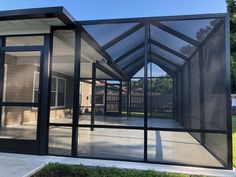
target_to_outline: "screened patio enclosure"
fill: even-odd
[[[227,14],[213,14],[180,16],[80,21],[76,21],[61,7],[33,9],[0,12],[0,103],[1,119],[0,134],[0,151],[46,155],[44,154],[90,158],[120,160],[218,168],[232,168],[232,158],[230,76],[229,31],[229,20]]]

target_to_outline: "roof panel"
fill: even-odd
[[[140,42],[144,42],[144,27],[135,32],[130,35],[117,43],[111,47],[106,50],[112,57],[114,60],[116,59],[130,50],[136,46],[136,45],[142,43]]]
[[[189,57],[196,48],[192,45],[179,38],[168,33],[152,25],[151,24],[150,30],[151,28],[151,39],[152,39],[180,53],[181,53],[186,56]]]
[[[140,49],[135,52],[122,60],[123,61],[118,62],[118,64],[122,69],[124,67],[135,60],[143,55],[144,55],[144,47]]]
[[[123,70],[127,73],[128,73],[132,72],[137,69],[137,67],[141,65],[142,64],[144,64],[144,60],[139,60],[141,61],[137,61],[136,63],[129,67]]]
[[[207,35],[215,26],[220,20],[220,19],[201,19],[197,20],[191,20],[173,21],[164,21],[161,23],[171,28],[188,36],[193,39],[197,40],[200,42],[204,40]]]
[[[180,66],[182,66],[185,62],[184,60],[164,50],[154,45],[151,45],[151,51],[161,56],[174,63]]]
[[[138,24],[136,23],[123,23],[121,24],[109,24],[91,25],[85,25],[83,26],[86,31],[102,46],[109,42],[110,41],[128,30]]]
[[[178,68],[177,67],[166,62],[161,59],[160,59],[155,56],[151,55],[151,61],[159,66],[166,68],[171,72],[174,73],[172,72],[177,72],[178,70]]]

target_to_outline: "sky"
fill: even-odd
[[[213,13],[222,13],[226,12],[226,5],[225,0],[7,0],[0,0],[1,3],[0,10],[24,9],[25,8],[47,7],[58,6],[64,6],[76,20],[82,20],[105,19],[119,18],[140,17],[159,16],[182,15],[196,14]]]

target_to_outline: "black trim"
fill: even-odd
[[[38,153],[44,155],[42,154],[46,154],[47,150],[47,142],[46,138],[48,133],[47,126],[49,115],[48,110],[47,112],[48,104],[48,89],[49,85],[48,78],[49,73],[48,71],[50,60],[50,41],[51,37],[50,34],[48,34],[44,36],[44,49],[42,53],[41,52],[40,69],[40,75],[39,94],[39,110],[38,114],[37,139],[39,142]]]
[[[127,31],[123,33],[117,37],[113,39],[103,46],[101,47],[105,50],[111,47],[120,41],[132,34],[137,31],[143,27],[143,25],[144,24],[140,23],[136,25]]]
[[[189,43],[197,47],[200,45],[200,42],[197,41],[177,31],[159,22],[153,22],[152,25],[172,35],[187,42],[188,43]]]
[[[33,153],[46,154],[47,150],[49,125],[62,126],[69,126],[73,128],[72,133],[72,156],[77,156],[78,127],[87,127],[92,129],[97,128],[106,128],[133,129],[144,130],[144,161],[147,162],[147,131],[152,130],[162,131],[193,132],[218,133],[227,134],[228,146],[228,168],[232,169],[232,125],[230,117],[231,106],[230,103],[230,85],[229,46],[229,20],[227,14],[191,15],[187,16],[159,17],[141,18],[124,19],[106,20],[98,20],[82,22],[77,22],[67,13],[63,7],[54,7],[50,8],[27,9],[0,12],[0,21],[27,19],[48,18],[57,18],[66,24],[65,29],[73,29],[76,33],[76,42],[75,69],[74,100],[73,106],[74,110],[73,115],[73,124],[61,124],[49,123],[50,101],[50,95],[52,56],[53,30],[51,30],[51,34],[44,34],[46,40],[44,46],[13,46],[5,47],[5,37],[0,36],[0,68],[2,69],[0,72],[0,99],[1,103],[0,107],[5,106],[39,106],[38,130],[37,135],[37,140],[10,140],[0,139],[4,144],[0,144],[0,149],[7,147],[7,152],[11,151],[15,151],[14,148],[19,148],[20,153],[23,147],[22,153]],[[149,23],[151,23],[163,30],[198,47],[188,59],[181,54],[163,45],[158,44],[158,46],[175,55],[186,60],[185,64],[182,66],[185,66],[189,61],[198,51],[202,52],[201,46],[205,44],[205,43],[224,22],[223,17],[227,20],[225,28],[226,36],[226,65],[227,109],[227,130],[208,130],[203,127],[199,130],[194,129],[176,128],[162,128],[148,127],[147,122],[148,121],[147,116],[148,107],[147,96],[147,81],[148,77],[147,72],[147,68],[148,62],[155,62],[159,65],[157,61],[164,58],[160,56],[156,56],[156,60],[152,60],[152,56],[148,56],[152,52],[147,50],[151,43],[149,43],[150,27]],[[78,124],[79,113],[78,112],[79,107],[78,103],[79,99],[79,84],[81,79],[79,74],[80,64],[80,43],[81,37],[109,62],[106,63],[125,80],[131,79],[126,74],[122,72],[121,68],[115,64],[136,51],[139,46],[137,46],[124,54],[114,62],[109,54],[105,50],[126,37],[136,30],[140,29],[144,22],[145,24],[145,61],[135,68],[136,69],[144,66],[145,71],[144,80],[144,125],[143,127],[111,125],[95,125],[93,119],[90,125]],[[5,52],[16,52],[19,51],[41,51],[40,70],[40,96],[39,103],[24,103],[2,102],[2,97],[4,72],[3,72]],[[221,20],[209,34],[201,44],[197,41],[160,23],[160,21],[167,20],[183,20],[206,19],[210,18],[219,18]],[[83,24],[93,24],[124,23],[127,22],[139,22],[139,24],[124,33],[106,44],[103,49],[82,27]],[[96,63],[94,63],[92,80],[93,90],[93,110],[95,107],[96,68]],[[175,71],[168,71],[173,75],[180,70],[178,65],[171,62],[171,66],[178,69]],[[201,77],[203,81],[203,72],[200,67]],[[203,86],[201,83],[201,95],[203,95]],[[133,77],[134,70],[128,74]],[[16,146],[22,141],[22,146],[18,147]],[[201,115],[205,112],[201,107]],[[62,28],[60,27],[54,27],[54,30]],[[122,83],[121,83],[120,92],[122,92]],[[205,101],[200,97],[201,103]],[[131,100],[126,104],[130,106]],[[166,59],[163,63],[164,64],[168,63]],[[170,70],[167,64],[166,69]],[[174,164],[172,163],[162,163],[165,164]],[[179,84],[183,84],[182,80]],[[94,119],[94,109],[93,111],[93,117]],[[158,164],[162,162],[154,162]],[[120,99],[120,106],[122,103]]]
[[[151,127],[147,127],[146,129],[148,130],[163,131],[183,132],[189,132],[187,133],[194,132],[199,133],[203,132],[204,133],[210,133],[225,134],[229,131],[225,130],[215,130],[207,129],[203,130],[199,129],[179,128],[169,128]],[[92,128],[90,127],[97,128],[101,128],[118,129],[130,129],[139,130],[143,130],[145,129],[144,126],[132,126],[114,125],[105,125],[93,124],[95,125],[87,124],[80,124],[80,123],[76,126],[79,127],[83,127]],[[51,126],[57,126],[70,127],[74,126],[70,123],[52,123],[48,124]]]
[[[187,60],[189,60],[187,59],[189,58],[184,55],[166,46],[154,40],[150,39],[150,43],[153,44],[153,45],[158,47],[176,56],[186,61]]]
[[[12,106],[27,107],[38,107],[39,105],[39,103],[33,103],[19,102],[2,102],[2,106]]]
[[[27,154],[36,154],[37,151],[38,153],[38,142],[34,140],[30,140],[14,139],[0,139],[0,146],[1,152],[13,152]]]
[[[115,79],[115,78],[120,79],[122,79],[122,77],[117,76],[117,75],[108,69],[103,66],[97,61],[96,62],[96,68],[108,75]]]
[[[148,78],[147,80],[148,74],[148,47],[149,33],[150,25],[146,23],[145,26],[145,34],[144,38],[145,38],[144,57],[144,96],[143,94],[144,98],[144,161],[147,161],[148,159],[148,154],[147,156],[148,148],[148,134],[147,130],[148,124],[148,92]]]
[[[96,63],[93,63],[92,66],[92,93],[91,108],[91,125],[94,125],[95,121],[95,105],[96,107],[95,103],[96,87]],[[91,127],[92,132],[94,129],[94,127]]]
[[[45,48],[42,46],[9,46],[5,47],[2,47],[0,50],[2,50],[6,52],[22,52],[37,51],[41,51]]]
[[[226,55],[225,53],[226,63],[226,69],[225,67],[226,75],[226,86],[227,104],[227,129],[228,131],[227,136],[228,148],[228,152],[227,157],[228,157],[227,161],[228,163],[228,167],[226,168],[233,169],[233,158],[232,140],[232,128],[231,109],[231,78],[230,59],[230,18],[227,14],[227,16],[225,19],[225,47]]]
[[[224,18],[228,16],[228,14],[226,13],[213,13],[211,14],[203,14],[195,15],[197,14],[191,15],[186,15],[168,16],[150,17],[145,17],[129,18],[111,19],[100,19],[94,20],[78,21],[76,22],[82,25],[86,25],[105,24],[111,24],[126,23],[143,22],[162,21],[168,21],[191,20],[207,19],[218,18]]]
[[[138,50],[144,47],[144,43],[143,42],[141,43],[127,52],[116,59],[115,58],[114,62],[117,63],[123,60],[127,57],[134,53]]]
[[[79,105],[80,87],[80,71],[81,53],[81,35],[80,31],[76,31],[75,36],[75,60],[74,71],[75,75],[74,80],[74,84],[73,109],[73,122],[72,133],[72,137],[71,150],[72,156],[77,156],[78,137],[78,129],[77,127],[79,119]]]

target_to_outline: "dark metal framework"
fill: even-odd
[[[27,106],[38,107],[39,111],[38,119],[37,136],[36,141],[26,140],[16,140],[0,139],[0,151],[10,152],[14,151],[23,153],[44,154],[48,154],[48,145],[49,127],[53,126],[72,127],[71,156],[78,157],[77,149],[78,143],[78,128],[85,127],[92,129],[96,128],[123,129],[144,130],[144,153],[143,162],[155,163],[148,160],[147,153],[148,130],[165,131],[199,133],[201,134],[201,143],[204,143],[204,133],[210,133],[227,134],[228,149],[227,160],[227,164],[224,168],[232,169],[232,131],[231,118],[230,77],[229,30],[229,20],[227,14],[212,14],[165,17],[138,18],[126,19],[106,20],[84,21],[77,22],[60,6],[55,8],[44,8],[35,10],[20,10],[5,12],[0,12],[0,20],[28,19],[56,17],[65,23],[66,26],[58,27],[51,27],[51,32],[48,34],[36,34],[39,35],[44,35],[44,46],[21,46],[5,47],[5,41],[7,36],[0,36],[0,116],[3,106]],[[199,63],[201,80],[200,91],[201,129],[189,128],[158,128],[148,127],[148,102],[147,98],[148,82],[148,63],[152,62],[158,65],[174,79],[173,100],[174,107],[173,114],[175,118],[179,112],[176,109],[178,103],[177,99],[177,74],[181,75],[181,69],[191,61],[192,57],[199,51],[200,59]],[[144,126],[127,126],[105,125],[98,125],[94,123],[95,111],[96,68],[100,70],[113,78],[120,81],[120,88],[122,88],[122,80],[128,82],[127,107],[127,115],[130,116],[131,92],[131,78],[144,66]],[[204,77],[202,51],[202,47],[208,40],[224,23],[225,27],[225,35],[226,67],[227,107],[227,130],[215,130],[205,128],[203,123],[204,119]],[[52,74],[53,36],[54,31],[61,30],[73,30],[75,33],[75,50],[73,108],[73,120],[72,124],[62,123],[49,123],[50,101],[50,94]],[[12,52],[15,51],[41,51],[40,62],[40,94],[38,103],[25,103],[3,102],[3,94],[4,62],[5,52]],[[81,44],[82,38],[106,59],[108,64],[117,73],[114,73],[102,66],[99,62],[93,63],[92,78],[87,78],[92,80],[92,102],[91,125],[79,124],[79,106],[80,80],[83,80],[80,76]],[[208,35],[202,43],[185,35],[163,24],[162,21],[197,20],[211,18],[222,19]],[[135,26],[102,46],[84,29],[83,25],[112,24],[130,23],[139,22]],[[188,57],[150,38],[150,24],[174,36],[195,46],[196,50]],[[119,57],[113,60],[106,50],[141,28],[145,28],[145,41],[138,44],[130,50]],[[150,45],[154,45],[184,60],[184,65],[181,66],[150,50]],[[144,48],[144,54],[123,67],[117,65],[121,62],[141,48]],[[19,144],[21,148],[15,149]],[[15,36],[27,36],[25,35],[12,35]],[[164,164],[176,164],[174,163],[163,163]],[[107,89],[107,78],[105,84]],[[26,35],[31,37],[31,34]],[[121,94],[123,89],[120,89]],[[120,108],[122,104],[120,101]]]

